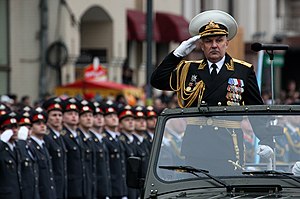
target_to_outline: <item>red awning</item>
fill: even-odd
[[[156,15],[157,24],[159,29],[160,35],[160,42],[168,42],[172,41],[177,42],[181,42],[191,37],[188,31],[189,24],[183,16],[176,15],[168,13],[157,12]]]
[[[137,10],[127,10],[127,39],[129,40],[133,40],[142,41],[146,40],[146,17],[145,13],[142,12]],[[160,35],[159,37],[159,33],[156,22],[155,24],[154,22],[153,29],[153,38],[155,41],[159,41]]]

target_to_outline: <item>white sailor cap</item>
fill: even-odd
[[[232,16],[225,12],[220,10],[210,10],[202,12],[194,17],[191,21],[189,25],[189,31],[192,36],[194,36],[200,34],[201,37],[211,36],[222,35],[228,35],[228,39],[230,40],[236,35],[238,26],[236,21]]]

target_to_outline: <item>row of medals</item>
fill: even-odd
[[[244,88],[240,87],[241,86],[230,84],[232,85],[228,85],[227,90],[228,91],[226,97],[228,101],[227,100],[227,105],[229,106],[236,105],[240,105],[240,102],[242,98],[241,94],[244,92]]]

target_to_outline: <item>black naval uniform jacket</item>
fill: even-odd
[[[244,104],[247,105],[254,105],[263,104],[262,98],[261,98],[254,70],[251,64],[231,58],[228,54],[226,54],[224,64],[214,80],[211,79],[208,64],[206,59],[198,61],[191,61],[185,82],[185,88],[191,90],[195,87],[196,83],[202,80],[205,85],[205,89],[202,100],[209,105],[214,106],[220,105],[225,106],[231,104],[227,101],[234,100],[235,96],[230,94],[230,89],[233,88],[242,87],[239,97],[242,97],[239,101],[240,105]],[[172,90],[170,83],[170,78],[172,73],[172,85],[173,89],[177,88],[177,78],[177,72],[176,68],[182,59],[177,57],[171,52],[154,71],[151,77],[151,85],[156,88],[162,90]],[[197,107],[198,103],[197,98],[191,105],[191,107]],[[242,80],[242,85],[232,85],[238,80]]]
[[[40,198],[47,199],[56,199],[56,193],[54,179],[52,165],[51,158],[47,149],[46,146],[42,147],[31,138],[29,141],[29,146],[31,151],[35,156],[37,160],[39,172],[39,188]]]
[[[64,127],[61,134],[63,136],[64,142],[68,152],[67,154],[67,158],[68,186],[68,197],[71,198],[84,198],[85,196],[86,191],[84,188],[86,183],[85,174],[85,163],[83,153],[84,155],[84,150],[82,144],[81,139],[75,138],[71,132],[66,128]]]
[[[17,141],[16,142],[16,148],[19,158],[21,173],[22,198],[23,199],[38,199],[40,198],[39,193],[39,176],[38,171],[39,173],[37,161],[36,156],[35,158],[32,152],[31,152],[27,143],[25,140],[19,140]]]
[[[91,199],[96,197],[96,168],[95,153],[95,149],[93,141],[91,137],[89,138],[86,137],[83,133],[79,127],[77,130],[77,132],[80,139],[81,139],[83,152],[85,168],[87,169],[85,169],[86,185],[85,183],[86,189],[85,187],[86,191],[85,198],[87,199]]]
[[[127,196],[126,174],[125,157],[124,148],[118,139],[119,138],[115,139],[105,130],[104,129],[103,136],[103,141],[107,147],[109,154],[109,160],[111,176],[112,192],[112,198],[119,198],[123,196]]]
[[[108,150],[106,146],[103,141],[98,139],[94,132],[91,133],[91,134],[94,141],[94,145],[96,153],[96,165],[97,171],[96,169],[97,187],[97,194],[96,194],[99,199],[107,197],[111,197],[112,193],[111,186],[111,179],[110,172],[109,157]]]
[[[48,129],[48,133],[44,138],[45,143],[51,157],[52,163],[55,182],[56,188],[57,197],[58,199],[62,199],[67,198],[67,151],[62,136],[57,136],[54,132],[49,126]]]
[[[20,174],[20,170],[18,166],[18,160],[17,153],[9,148],[8,144],[2,141],[0,141],[0,192],[0,198],[3,199],[10,199],[12,198],[17,199],[21,198]]]

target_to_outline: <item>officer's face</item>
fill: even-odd
[[[95,128],[99,128],[104,126],[105,122],[104,121],[104,116],[101,114],[97,114],[92,117],[94,117],[93,121],[93,125]]]
[[[91,112],[87,112],[82,114],[81,114],[79,118],[79,125],[85,128],[91,128],[93,125],[93,114]]]
[[[117,114],[111,113],[113,114],[109,114],[104,117],[105,125],[109,127],[110,128],[115,128],[119,126],[119,120]]]
[[[120,122],[120,128],[122,131],[129,132],[129,133],[134,131],[135,130],[135,126],[134,119],[133,117],[127,117],[123,118]]]
[[[229,41],[228,41],[226,36],[210,36],[212,37],[208,37],[202,38],[200,44],[201,48],[204,53],[205,57],[211,62],[215,63],[221,60],[224,56],[228,47]]]
[[[37,121],[38,122],[34,122],[32,125],[31,131],[32,135],[41,136],[46,134],[47,126],[46,128],[46,123],[42,121]]]
[[[136,118],[135,121],[135,130],[139,132],[145,131],[147,127],[146,120],[145,118]]]
[[[147,128],[152,131],[155,129],[156,121],[157,123],[157,118],[155,117],[151,117],[147,119]]]
[[[65,112],[63,115],[63,122],[69,125],[73,126],[78,124],[79,116],[78,112],[74,111],[67,111],[69,112]]]
[[[61,111],[53,110],[48,113],[48,117],[47,124],[52,128],[60,130],[62,127],[62,113]]]

